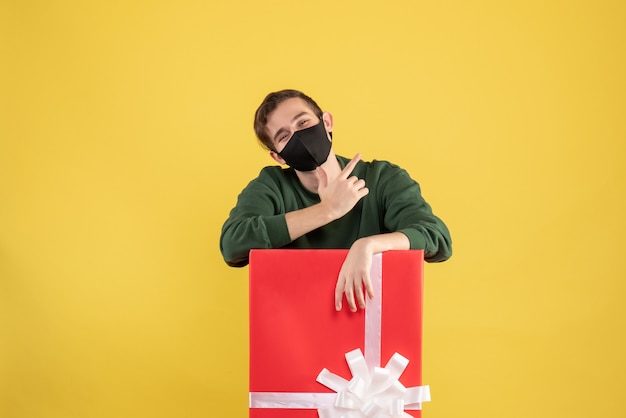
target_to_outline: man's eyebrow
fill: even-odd
[[[303,111],[299,113],[292,118],[292,122],[295,121],[301,117],[306,115],[310,115],[310,113],[306,111]],[[279,135],[285,131],[287,130],[284,128],[280,128],[275,134],[273,139],[276,141]]]

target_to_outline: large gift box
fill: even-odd
[[[347,250],[252,250],[250,256],[250,418],[317,417],[420,417],[421,402],[430,400],[428,387],[421,385],[423,251],[388,251],[374,256],[371,274],[375,297],[366,301],[366,308],[351,313],[344,297],[343,310],[336,312],[334,302],[334,290]]]

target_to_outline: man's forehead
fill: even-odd
[[[288,117],[304,112],[311,114],[315,114],[307,102],[300,98],[290,98],[285,100],[278,104],[274,110],[269,114],[268,121],[281,117]]]

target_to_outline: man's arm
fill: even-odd
[[[389,172],[385,177],[385,181],[379,184],[385,203],[384,225],[387,230],[402,232],[408,237],[411,249],[423,249],[425,262],[439,262],[447,260],[452,254],[452,245],[450,233],[444,222],[434,214],[431,207],[422,196],[419,184],[412,179],[406,170],[391,166],[386,166],[385,171]]]
[[[320,203],[304,208],[285,213],[280,187],[267,174],[263,174],[264,182],[257,179],[249,184],[241,193],[235,206],[223,226],[220,241],[220,248],[227,265],[238,267],[248,265],[248,256],[250,248],[279,248],[286,245],[300,237],[345,215],[369,192],[364,181],[350,175],[360,158],[358,153],[336,177],[329,181],[326,173],[320,166],[316,172]]]
[[[393,232],[383,234],[373,235],[357,240],[352,246],[340,271],[335,291],[335,305],[337,310],[341,310],[344,293],[350,310],[354,312],[360,307],[364,308],[366,293],[370,298],[373,296],[371,283],[369,278],[373,254],[393,250],[423,249],[426,261],[433,262],[445,260],[450,257],[452,252],[450,234],[444,223],[432,213],[430,206],[422,197],[419,184],[412,179],[405,170],[387,162],[378,162],[368,179],[373,181],[368,183],[379,204],[379,208],[384,214],[384,230]]]

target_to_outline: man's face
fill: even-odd
[[[300,98],[290,98],[281,102],[269,116],[267,120],[266,128],[274,146],[275,151],[280,153],[289,141],[294,132],[317,125],[320,120],[314,113],[304,100]]]

